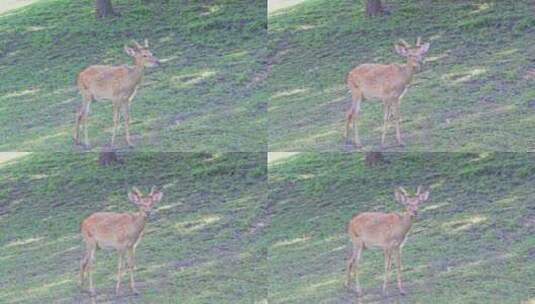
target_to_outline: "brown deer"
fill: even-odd
[[[145,67],[155,67],[160,65],[160,61],[150,52],[147,39],[146,38],[144,47],[135,41],[133,49],[125,45],[124,50],[128,55],[134,58],[135,66],[132,67],[124,65],[120,66],[94,65],[87,68],[78,75],[77,84],[80,92],[82,96],[83,102],[77,113],[74,134],[74,140],[76,145],[80,144],[80,127],[83,127],[84,137],[84,147],[89,148],[88,132],[87,128],[89,111],[91,102],[95,100],[111,100],[113,109],[113,121],[114,125],[113,130],[111,144],[113,146],[120,119],[121,112],[123,117],[125,125],[126,141],[129,146],[133,147],[130,137],[129,129],[130,117],[130,107],[133,99],[142,80]]]
[[[401,187],[395,190],[395,199],[406,207],[406,211],[402,214],[394,213],[367,212],[361,213],[352,218],[348,226],[348,230],[353,246],[353,251],[347,266],[347,276],[346,287],[350,288],[350,283],[353,271],[355,266],[357,293],[362,294],[358,278],[358,269],[362,251],[367,248],[378,248],[383,249],[385,260],[385,273],[383,287],[383,293],[386,293],[387,286],[392,263],[392,253],[395,257],[398,268],[397,275],[398,287],[401,294],[405,294],[402,284],[401,271],[402,266],[401,261],[401,250],[406,240],[407,235],[417,215],[417,211],[420,204],[429,199],[429,190],[423,191],[420,185],[415,196],[409,196],[405,190]]]
[[[429,51],[430,43],[421,44],[421,39],[419,36],[415,47],[411,47],[408,43],[402,40],[395,45],[395,49],[398,54],[407,58],[407,64],[362,64],[355,68],[347,75],[346,82],[352,96],[352,105],[347,114],[345,133],[346,142],[350,144],[349,133],[351,125],[354,132],[354,143],[357,148],[362,148],[357,125],[357,121],[360,115],[361,106],[361,102],[366,99],[381,100],[384,106],[384,118],[381,142],[381,147],[384,147],[385,138],[388,126],[388,121],[394,118],[396,126],[396,135],[397,141],[400,146],[405,146],[401,136],[400,125],[401,121],[400,110],[400,101],[405,93],[411,81],[414,74],[418,71],[426,53]]]
[[[135,287],[134,277],[135,259],[135,250],[142,237],[147,217],[154,205],[162,199],[163,194],[154,187],[152,189],[149,195],[145,196],[135,187],[128,195],[129,199],[133,203],[139,208],[139,212],[133,213],[124,213],[102,212],[94,213],[84,220],[81,225],[81,233],[86,246],[86,251],[84,256],[81,261],[80,275],[81,279],[81,287],[83,288],[86,275],[89,277],[89,290],[91,295],[95,296],[95,291],[92,279],[91,269],[95,259],[95,252],[97,248],[110,249],[116,249],[119,257],[116,290],[116,294],[119,295],[122,272],[124,267],[123,262],[126,254],[126,260],[130,276],[130,286],[133,293],[139,293]]]

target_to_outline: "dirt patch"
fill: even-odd
[[[3,2],[0,6],[0,15],[5,13],[11,10],[17,9],[31,4],[37,1],[38,0],[5,0],[1,1]]]
[[[275,11],[293,6],[294,6],[300,3],[304,2],[304,0],[269,0],[268,3],[268,13],[271,13]]]

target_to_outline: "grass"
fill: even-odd
[[[134,152],[121,155],[126,164],[113,167],[101,167],[97,165],[98,153],[37,153],[10,158],[0,165],[0,303],[91,303],[89,294],[80,292],[78,270],[84,247],[79,231],[80,222],[92,213],[100,211],[128,212],[137,210],[128,200],[127,191],[134,185],[146,192],[153,184],[163,188],[164,196],[147,223],[144,237],[137,249],[136,281],[141,296],[131,295],[126,274],[123,279],[123,296],[115,297],[115,280],[117,256],[113,251],[97,250],[94,278],[97,290],[96,302],[103,303],[254,303],[266,298],[266,250],[258,245],[256,239],[264,220],[262,209],[267,197],[266,160],[264,153],[235,153],[219,154],[197,153],[148,153]]]
[[[387,1],[391,14],[376,18],[364,18],[363,1],[328,0],[309,0],[291,7],[271,12],[268,18],[270,59],[274,65],[267,86],[271,92],[268,111],[269,119],[269,151],[342,151],[349,148],[344,145],[343,134],[345,114],[350,104],[350,95],[344,81],[347,74],[353,67],[363,63],[402,63],[403,59],[394,52],[393,44],[400,38],[413,43],[418,35],[431,42],[431,47],[421,73],[416,75],[402,103],[402,129],[407,145],[404,149],[390,145],[386,151],[448,152],[497,151],[525,151],[535,149],[535,134],[531,131],[534,120],[535,87],[527,72],[535,67],[535,48],[531,42],[535,39],[533,13],[534,9],[532,1]],[[383,111],[381,102],[364,102],[359,127],[366,151],[379,148]],[[388,145],[395,143],[394,127],[387,136]]]
[[[302,153],[273,161],[269,166],[270,212],[272,223],[267,233],[270,281],[269,303],[531,303],[535,298],[535,291],[531,283],[535,280],[535,210],[533,205],[535,173],[535,160],[532,155],[524,153],[385,153],[387,163],[371,168],[365,167],[361,155],[342,153]],[[393,189],[401,185],[413,192],[419,184],[432,187],[430,199],[421,209],[403,250],[404,281],[408,296],[400,297],[395,282],[395,270],[391,277],[388,297],[383,297],[381,291],[384,269],[383,253],[379,250],[365,250],[362,257],[360,275],[364,296],[358,302],[355,294],[344,287],[346,261],[349,257],[351,244],[345,227],[354,214],[367,211],[400,212],[403,208],[394,201]]]
[[[163,63],[162,67],[148,70],[132,106],[133,121],[131,127],[136,150],[197,152],[202,151],[266,151],[266,91],[263,87],[266,51],[265,42],[267,38],[265,1],[189,1],[175,0],[142,1],[114,0],[113,4],[122,17],[101,21],[94,17],[94,1],[41,0],[17,9],[7,10],[17,4],[10,1],[0,14],[0,71],[2,78],[0,91],[0,151],[75,151],[72,140],[75,112],[81,100],[75,85],[77,74],[91,64],[132,64],[131,58],[123,53],[123,45],[134,39],[140,41],[148,37],[153,52]],[[91,143],[96,150],[110,142],[112,123],[111,102],[97,102],[92,105],[89,131]],[[121,127],[117,143],[121,149],[125,147],[123,131]]]

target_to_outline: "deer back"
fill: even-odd
[[[83,221],[81,226],[82,234],[86,242],[96,242],[99,247],[104,248],[113,248],[119,250],[124,250],[133,247],[141,236],[145,225],[146,216],[141,213],[122,213],[100,212],[93,214]]]
[[[409,214],[388,213],[370,212],[366,212],[356,215],[350,222],[348,229],[350,234],[362,240],[367,247],[391,248],[401,246],[404,241],[406,236],[412,225],[412,221]]]
[[[96,100],[103,99],[114,100],[122,98],[127,98],[131,95],[142,80],[143,71],[143,67],[114,66],[98,65],[94,65],[87,68],[79,74],[78,81],[78,85],[81,91],[86,92],[93,96]]]
[[[406,65],[394,64],[362,64],[355,68],[348,74],[347,83],[349,87],[358,88],[366,99],[384,99],[397,98],[402,95],[402,94],[412,79],[413,72],[411,68]]]

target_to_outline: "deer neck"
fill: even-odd
[[[132,82],[134,85],[135,86],[140,83],[143,77],[145,67],[144,67],[143,63],[140,63],[136,62],[136,65],[132,68],[130,73],[131,77],[130,78]]]
[[[136,231],[138,235],[142,235],[141,234],[144,229],[145,223],[147,222],[148,214],[144,211],[140,210],[139,212],[135,213],[132,214],[134,218],[134,226],[135,226],[137,231]]]
[[[413,76],[418,70],[418,64],[409,60],[406,64],[402,65],[402,73],[404,74],[406,81],[406,82],[408,85],[411,81]]]
[[[401,229],[403,234],[405,235],[411,228],[415,217],[408,212],[404,212],[401,217]]]

